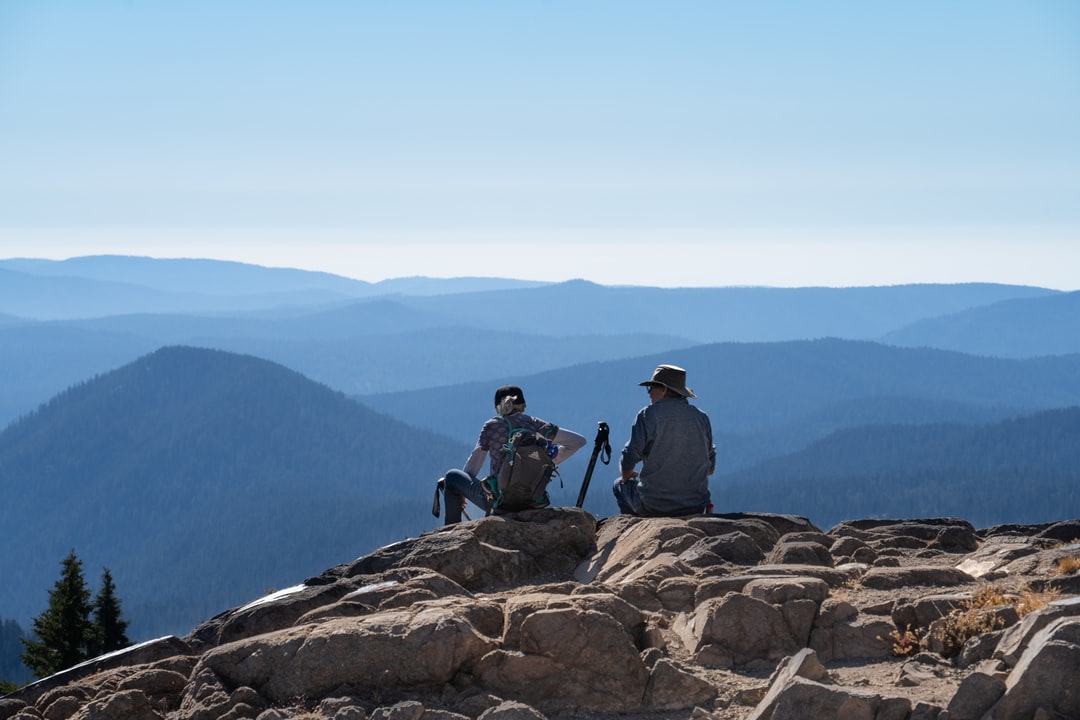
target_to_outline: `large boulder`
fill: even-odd
[[[987,538],[983,544],[957,564],[958,569],[976,578],[991,577],[998,576],[1012,562],[1018,559],[1038,552],[1050,546],[1051,542],[1034,537],[1000,534]]]
[[[1005,682],[999,677],[980,672],[973,672],[963,680],[948,705],[949,720],[979,720],[1005,692]]]
[[[1058,717],[1080,718],[1080,617],[1068,616],[1055,619],[1032,637],[1016,665],[1011,671],[1005,684],[1005,693],[985,716],[986,720],[1001,720],[1032,717],[1040,710],[1046,713],[1056,713]]]
[[[772,564],[785,564],[818,565],[831,568],[834,564],[834,560],[827,546],[818,542],[806,541],[795,541],[782,539],[769,553],[767,561]]]
[[[799,647],[781,610],[774,605],[741,593],[733,593],[723,597],[706,601],[689,616],[682,619],[677,628],[683,643],[695,656],[701,664],[711,667],[728,667],[765,659],[775,660],[796,652]]]
[[[739,565],[755,565],[761,562],[765,557],[760,545],[749,535],[741,531],[732,531],[724,534],[704,537],[679,555],[679,560],[694,568],[709,568],[728,563]]]
[[[862,576],[861,583],[867,587],[875,589],[895,589],[918,586],[947,587],[966,584],[975,581],[970,575],[956,568],[930,565],[921,566],[889,567],[872,567]]]
[[[596,519],[585,511],[573,508],[546,508],[507,515],[486,517],[476,521],[446,526],[416,538],[385,547],[333,572],[349,577],[381,573],[391,568],[417,567],[435,570],[470,591],[497,589],[543,578],[547,580],[571,578],[579,563],[593,551],[596,545]]]
[[[19,702],[32,705],[51,692],[64,691],[72,686],[77,685],[82,678],[116,669],[178,660],[183,663],[191,659],[194,654],[193,647],[183,640],[174,636],[166,636],[130,646],[124,649],[95,658],[32,683],[20,689],[15,695]]]
[[[669,658],[662,658],[657,660],[651,670],[643,701],[645,707],[655,710],[674,710],[693,707],[709,703],[717,697],[718,691],[710,679],[694,669]]]
[[[1002,660],[1010,667],[1016,665],[1036,635],[1046,627],[1059,619],[1069,617],[1080,617],[1080,596],[1055,601],[1029,614],[1018,624],[1006,629],[994,653],[994,657]]]
[[[893,643],[892,633],[897,629],[892,623],[873,616],[859,615],[851,619],[824,626],[814,627],[810,635],[809,647],[814,649],[823,662],[840,662],[858,659],[883,659],[891,656]]]
[[[822,683],[796,676],[790,679],[777,695],[771,712],[767,717],[771,720],[835,720],[839,718],[858,720],[907,720],[911,712],[911,703],[907,698],[885,695],[872,691]]]
[[[519,625],[519,650],[492,649],[475,663],[472,674],[479,685],[497,695],[516,698],[546,712],[624,712],[641,706],[649,675],[630,634],[622,624],[609,615],[594,611],[568,607],[541,610],[524,617]]]
[[[800,677],[815,681],[823,681],[827,679],[828,672],[818,659],[814,651],[809,649],[804,649],[792,656],[786,658],[779,664],[769,680],[769,689],[747,720],[771,720],[778,700],[794,678]]]
[[[628,516],[617,516],[602,523],[596,539],[596,550],[576,569],[575,576],[581,582],[603,582],[615,585],[640,577],[647,573],[649,568],[669,564],[679,555],[692,547],[707,534],[691,526],[685,521],[673,518],[636,518]]]
[[[505,630],[502,640],[503,648],[513,650],[519,650],[522,644],[521,630],[526,619],[544,610],[561,609],[573,609],[579,611],[592,611],[612,617],[622,625],[631,639],[635,640],[642,634],[646,621],[644,614],[637,608],[614,594],[607,592],[599,592],[575,594],[558,594],[546,592],[527,592],[513,594],[506,598],[504,607],[505,619]]]
[[[250,686],[272,702],[285,702],[298,697],[320,697],[341,686],[393,694],[395,689],[434,688],[449,682],[462,668],[470,665],[496,647],[496,641],[478,632],[461,606],[450,604],[433,605],[422,603],[414,607],[353,619],[338,619],[277,631],[213,648],[203,655],[199,665],[212,671],[232,687]]]

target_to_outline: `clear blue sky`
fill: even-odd
[[[0,257],[61,257],[105,253],[219,258],[325,270],[369,280],[410,275],[479,275],[660,285],[856,285],[983,280],[1080,289],[1080,2],[1032,0],[703,2],[561,1],[424,2],[304,1],[3,0],[0,4]]]

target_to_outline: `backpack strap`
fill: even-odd
[[[502,415],[501,417],[507,425],[508,429],[508,443],[515,431],[537,432],[545,438],[551,440],[557,433],[559,429],[557,425],[545,421],[537,431],[522,427],[515,428],[507,415]]]

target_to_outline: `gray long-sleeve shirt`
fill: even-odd
[[[630,438],[622,450],[621,467],[624,473],[633,470],[638,461],[643,463],[638,479],[642,504],[648,514],[663,515],[699,512],[711,501],[707,477],[714,471],[716,453],[710,421],[707,414],[690,404],[687,399],[669,396],[640,410],[635,419]]]

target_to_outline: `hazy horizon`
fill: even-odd
[[[574,281],[585,281],[611,287],[703,288],[765,288],[790,289],[820,287],[835,288],[883,287],[909,285],[940,285],[991,284],[1034,287],[1065,292],[1073,292],[1080,288],[1080,283],[1074,283],[1075,287],[1056,287],[1039,283],[1008,282],[984,280],[928,281],[835,284],[815,283],[782,285],[757,283],[694,284],[631,282],[604,282],[590,278],[574,277],[547,280],[506,275],[443,275],[421,274],[387,276],[372,279],[353,276],[333,269],[307,268],[290,265],[275,265],[238,259],[203,257],[180,255],[173,257],[159,257],[130,253],[93,253],[56,257],[46,257],[39,255],[24,255],[0,258],[0,262],[13,261],[39,261],[60,262],[90,257],[110,257],[161,260],[204,260],[247,265],[269,269],[297,270],[322,273],[373,284],[412,279],[450,280],[459,279],[482,279],[550,283],[556,284]]]

